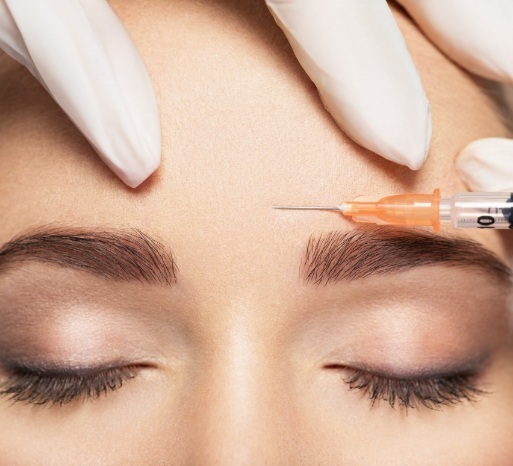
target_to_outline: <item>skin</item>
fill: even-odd
[[[325,286],[301,283],[298,269],[310,235],[354,229],[356,225],[334,213],[271,210],[273,204],[330,205],[359,194],[430,192],[437,186],[446,194],[465,190],[454,171],[454,155],[474,138],[508,135],[495,106],[472,79],[435,49],[399,11],[395,12],[432,104],[434,133],[431,154],[419,173],[387,162],[355,145],[333,124],[262,2],[240,1],[115,1],[110,2],[134,38],[154,82],[161,111],[164,161],[159,171],[136,191],[127,188],[111,174],[63,114],[26,71],[2,55],[0,71],[0,245],[31,229],[47,225],[81,228],[140,228],[171,249],[179,269],[176,283],[171,286],[116,282],[47,264],[27,263],[0,274],[0,325],[0,351],[23,354],[27,359],[86,364],[124,359],[149,364],[120,389],[97,400],[50,407],[0,401],[0,457],[5,464],[320,464],[506,464],[513,456],[513,348],[507,290],[499,287],[494,277],[472,270],[436,266]],[[373,407],[367,397],[347,387],[342,370],[327,368],[328,364],[386,368],[397,373],[473,360],[488,355],[477,385],[489,392],[475,401],[435,409],[393,409],[384,401]],[[507,262],[509,236],[480,230],[441,233],[472,238]]]

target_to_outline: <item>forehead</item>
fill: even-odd
[[[349,227],[347,222],[332,214],[276,212],[269,209],[272,204],[332,204],[359,194],[384,194],[396,192],[428,192],[439,186],[447,195],[462,188],[453,171],[453,155],[471,140],[504,131],[494,109],[471,80],[437,52],[403,18],[399,19],[420,72],[433,108],[434,138],[429,161],[419,174],[387,162],[362,149],[345,137],[326,113],[313,87],[303,74],[265,7],[257,2],[242,2],[238,8],[216,8],[196,2],[156,2],[142,12],[135,2],[111,2],[133,36],[154,81],[160,107],[163,137],[163,164],[155,176],[136,191],[126,188],[108,171],[63,114],[27,73],[3,56],[0,77],[0,141],[0,211],[5,221],[0,227],[2,241],[32,226],[54,223],[95,226],[139,226],[158,233],[163,239],[204,257],[205,247],[214,252],[219,265],[228,260],[227,266],[248,262],[269,265],[285,248],[300,247],[312,232]],[[260,22],[249,21],[257,13]]]

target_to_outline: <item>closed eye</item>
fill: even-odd
[[[146,366],[140,365],[130,365],[126,366],[101,368],[73,369],[52,368],[46,367],[42,368],[24,365],[20,365],[9,370],[6,380],[0,383],[0,396],[5,397],[15,403],[25,403],[35,405],[64,405],[78,400],[89,401],[98,399],[122,388],[125,383],[135,378],[140,370]]]
[[[445,374],[410,376],[406,377],[392,376],[338,364],[324,365],[324,369],[334,369],[342,373],[342,380],[351,391],[359,392],[362,397],[369,399],[371,409],[377,406],[383,401],[388,403],[390,407],[404,410],[425,408],[433,410],[440,410],[445,406],[451,406],[466,402],[477,402],[483,396],[491,394],[477,386],[476,381],[480,372],[479,370],[468,370]]]
[[[352,368],[344,368],[343,380],[350,390],[360,391],[362,395],[367,397],[372,407],[383,401],[387,402],[392,408],[398,407],[405,410],[424,408],[439,410],[444,406],[454,405],[465,402],[475,402],[482,396],[489,393],[478,388],[475,383],[476,375],[471,373],[464,373],[449,375],[429,377],[409,378],[387,377]]]

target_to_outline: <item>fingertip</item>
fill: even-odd
[[[459,155],[456,161],[456,168],[459,175],[463,182],[468,186],[471,191],[489,191],[493,192],[513,190],[513,140],[502,138],[484,138],[471,143],[464,148]]]
[[[418,143],[413,142],[414,146],[411,153],[407,154],[408,163],[406,165],[412,170],[417,171],[423,166],[428,156],[430,148],[432,135],[432,123],[431,108],[429,103],[426,98],[425,106],[426,110],[425,112],[420,118],[420,122],[419,127],[422,129],[417,137]]]
[[[161,142],[160,137],[155,136],[151,140],[146,139],[145,147],[141,147],[133,151],[131,157],[126,157],[121,161],[119,166],[115,168],[111,167],[120,179],[128,186],[132,188],[136,188],[149,178],[159,167],[161,163]]]
[[[125,138],[116,140],[119,144],[118,146],[110,147],[109,153],[105,153],[97,147],[97,152],[105,163],[114,173],[119,178],[128,186],[135,189],[148,179],[159,167],[161,163],[161,145],[160,128],[155,125],[149,125],[147,129],[147,133],[134,138],[137,144],[127,146]]]
[[[135,189],[145,181],[157,170],[160,165],[160,157],[157,159],[151,157],[140,160],[140,163],[135,166],[117,167],[111,167],[112,171],[128,186]]]
[[[368,107],[356,117],[356,113],[338,112],[335,108],[330,109],[331,113],[338,116],[336,120],[343,131],[357,143],[389,161],[405,166],[415,171],[420,169],[426,161],[430,147],[432,131],[432,123],[430,105],[425,96],[414,95],[408,102],[407,106],[398,106],[392,111],[386,112],[380,111],[379,106]]]

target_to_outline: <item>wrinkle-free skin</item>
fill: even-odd
[[[334,204],[353,195],[432,191],[438,185],[446,195],[463,188],[454,171],[454,157],[468,142],[480,137],[508,135],[494,105],[470,77],[442,56],[402,15],[397,17],[433,106],[433,146],[425,167],[417,173],[377,158],[345,138],[327,114],[262,1],[126,1],[111,2],[141,51],[157,90],[163,129],[163,167],[135,192],[124,186],[105,166],[29,74],[4,56],[0,70],[0,244],[36,229],[89,232],[138,228],[172,251],[178,270],[172,286],[104,279],[86,271],[37,262],[19,264],[0,273],[0,380],[8,378],[8,366],[18,363],[69,365],[140,364],[136,377],[101,399],[51,406],[32,406],[0,400],[0,464],[189,464],[193,465],[290,464],[418,464],[463,465],[506,464],[513,455],[513,348],[507,287],[480,269],[447,267],[440,263],[397,273],[323,285],[303,283],[300,272],[310,237],[355,227],[336,213],[273,211],[273,204]],[[462,368],[475,370],[477,387],[489,393],[456,405],[406,410],[382,400],[372,407],[366,395],[348,388],[346,366],[404,378]],[[505,237],[492,231],[452,232],[475,240],[506,262],[508,253]]]

